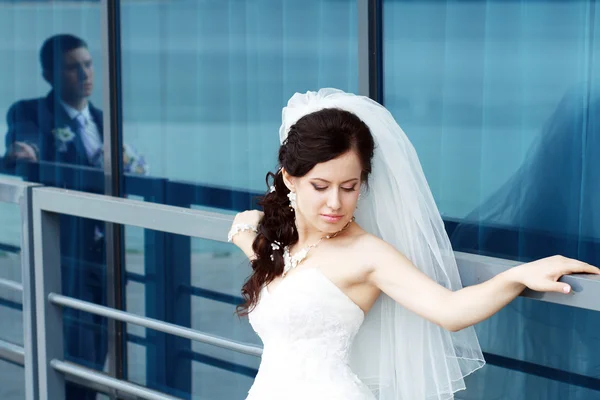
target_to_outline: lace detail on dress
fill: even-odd
[[[260,368],[247,400],[290,399],[333,400],[370,400],[376,398],[352,371],[348,365],[352,342],[364,319],[364,312],[317,268],[306,268],[289,275],[270,293],[265,286],[262,290],[259,303],[249,316],[250,322],[263,341],[264,347]]]

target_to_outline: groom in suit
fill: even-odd
[[[12,105],[7,114],[8,132],[5,139],[7,151],[5,162],[10,168],[18,160],[59,162],[87,166],[101,166],[103,114],[87,100],[92,93],[94,82],[94,71],[91,57],[86,44],[83,40],[71,35],[56,35],[46,40],[41,49],[40,57],[44,78],[53,88],[45,98],[19,101]]]
[[[88,101],[94,86],[94,72],[92,60],[87,44],[80,38],[70,35],[56,35],[47,39],[41,48],[40,55],[43,77],[53,87],[46,97],[18,101],[11,106],[7,114],[8,131],[5,138],[7,151],[4,159],[7,169],[14,171],[19,161],[63,163],[83,167],[102,167],[103,119],[102,112]],[[62,288],[63,294],[101,305],[106,305],[106,268],[104,230],[104,222],[66,216],[61,216],[61,262]],[[97,316],[65,308],[63,312],[65,341],[65,358],[92,368],[102,370],[107,355],[107,320]],[[67,383],[66,400],[93,400],[97,396],[94,391]],[[68,189],[101,193],[104,188],[91,188],[83,179],[76,179]]]

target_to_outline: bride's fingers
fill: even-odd
[[[600,275],[600,269],[596,267],[589,264],[578,261],[567,267],[567,273],[571,274],[576,273],[582,273],[595,274]]]
[[[568,294],[572,292],[572,290],[571,286],[565,283],[561,282],[550,282],[552,283],[547,283],[543,289],[540,291],[551,292],[555,292],[564,294]]]
[[[572,289],[570,285],[562,284],[560,284],[560,289],[558,290],[557,291],[561,293],[566,294],[572,293]]]

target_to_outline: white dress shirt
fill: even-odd
[[[89,104],[84,109],[80,111],[61,101],[59,101],[71,119],[76,118],[79,114],[83,115],[85,123],[84,134],[81,139],[86,151],[89,160],[91,160],[102,146],[101,133],[98,127],[94,121],[89,110]]]

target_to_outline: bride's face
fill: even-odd
[[[343,228],[354,214],[361,185],[361,177],[362,167],[358,156],[353,150],[330,161],[318,164],[303,177],[292,177],[288,180],[297,196],[296,218],[297,222],[325,233],[333,233]]]

